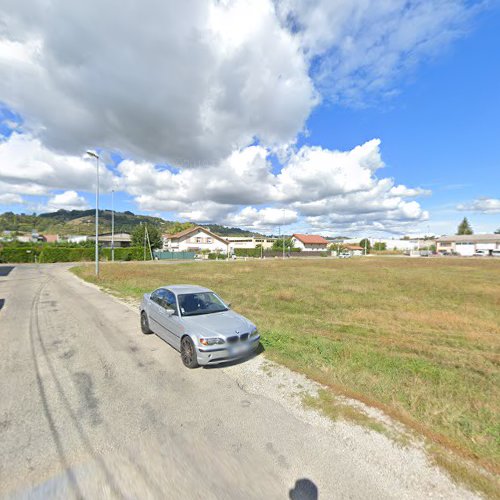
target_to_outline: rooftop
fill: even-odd
[[[305,244],[323,244],[327,245],[329,243],[326,239],[319,235],[313,235],[297,234],[293,234],[293,238],[294,237],[300,241]]]
[[[500,242],[500,234],[473,234],[471,235],[458,235],[444,236],[437,238],[437,242]]]

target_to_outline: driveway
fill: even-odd
[[[287,394],[301,389],[293,373],[278,370],[274,378],[264,371],[262,356],[243,364],[220,368],[188,370],[182,366],[179,355],[158,337],[141,335],[137,311],[77,279],[62,265],[18,265],[8,272],[0,272],[0,345],[0,496],[18,497],[103,498],[132,497],[143,498],[292,499],[473,497],[470,493],[452,484],[444,474],[430,465],[421,450],[401,448],[380,434],[346,423],[335,424],[316,414],[293,405]]]

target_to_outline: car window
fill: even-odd
[[[226,305],[213,293],[209,292],[201,292],[203,293],[182,294],[178,296],[180,309],[182,316],[200,315],[226,311],[227,309]]]
[[[174,310],[175,311],[177,309],[176,304],[175,295],[169,290],[165,290],[165,293],[162,299],[162,301],[161,305],[166,309]]]
[[[164,294],[165,290],[161,288],[156,290],[151,294],[150,299],[150,300],[158,304],[159,304]]]

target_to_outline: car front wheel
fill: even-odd
[[[149,334],[153,333],[149,326],[149,323],[147,315],[145,311],[143,311],[142,310],[140,319],[141,325],[141,330],[143,334]]]
[[[193,342],[190,337],[186,336],[181,340],[181,357],[183,364],[187,367],[191,369],[199,367],[197,360],[196,350]]]

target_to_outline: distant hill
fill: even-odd
[[[214,224],[201,224],[199,225],[208,229],[214,233],[223,236],[247,237],[256,236],[261,236],[260,234],[233,227],[228,227],[220,225]]]
[[[29,233],[33,230],[43,234],[76,235],[92,235],[95,231],[95,210],[62,210],[37,215],[19,214],[8,212],[0,215],[0,232],[7,230],[16,232]],[[156,217],[135,214],[129,211],[115,213],[115,232],[132,232],[136,226],[142,223],[157,227],[164,233],[175,233],[196,225],[188,222],[169,221]],[[236,228],[232,228],[218,225],[204,225],[217,234],[224,236],[252,236],[253,233]],[[111,210],[99,210],[99,223],[100,233],[111,232]]]

